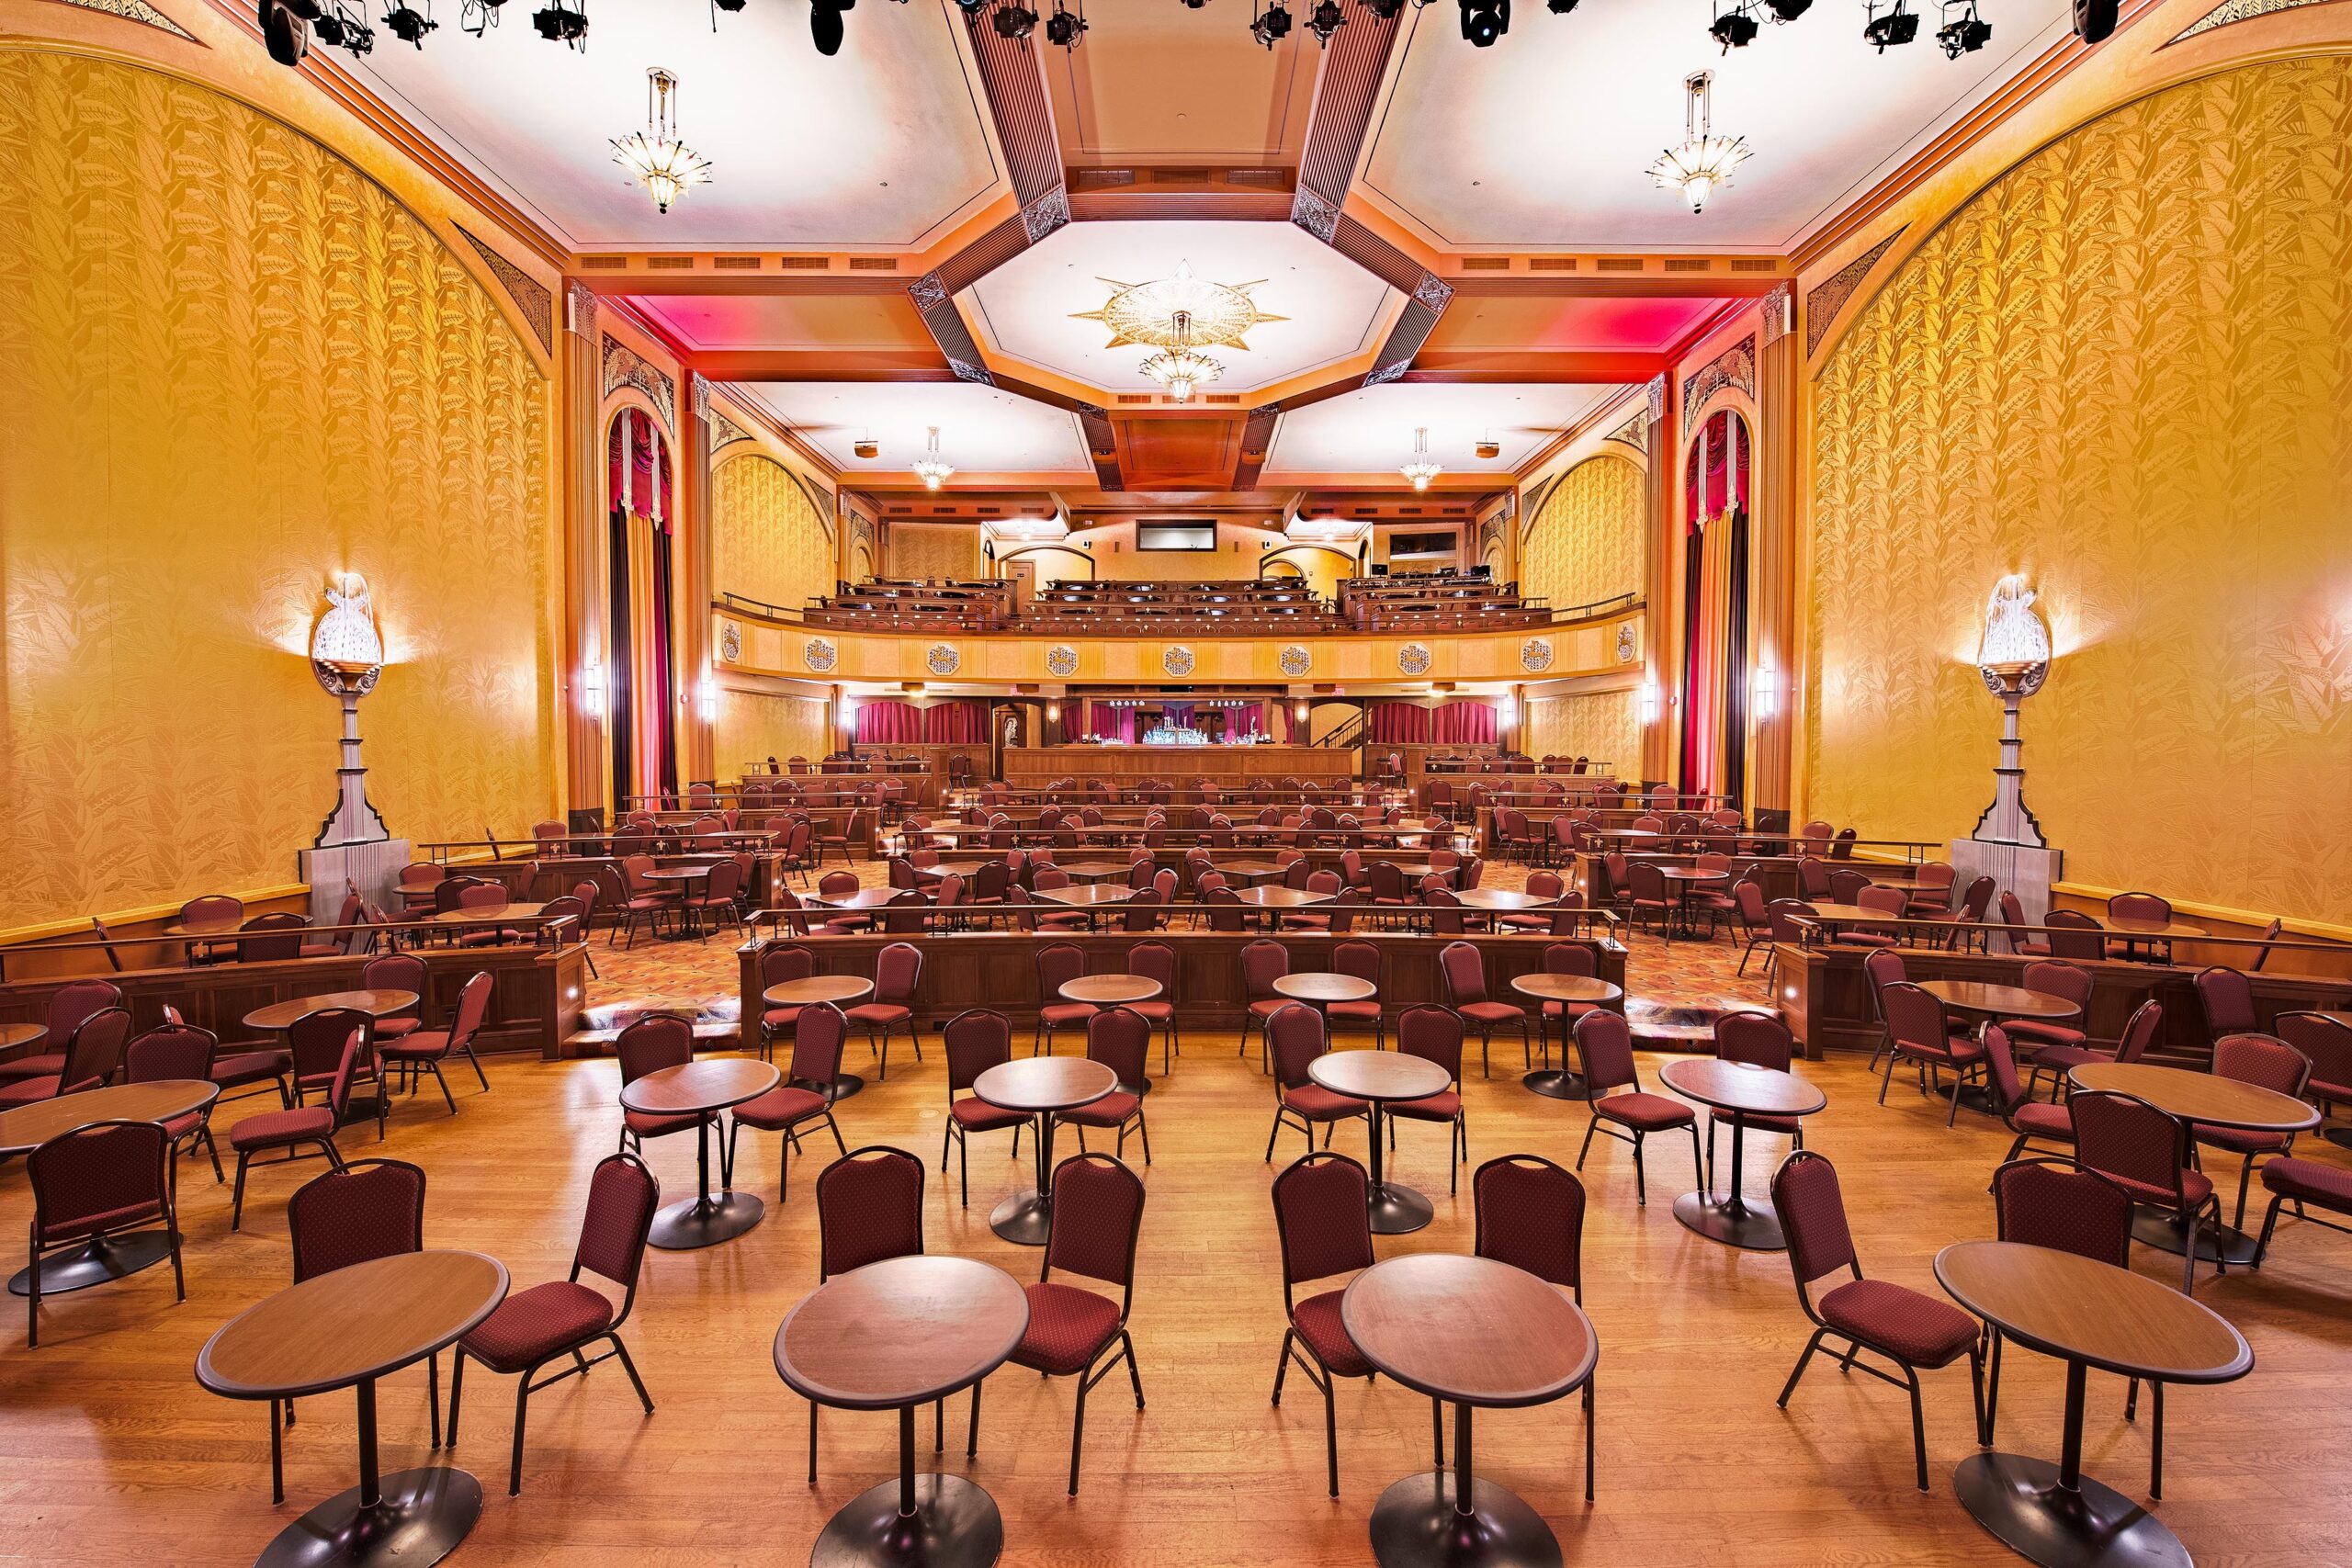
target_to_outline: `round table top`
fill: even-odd
[[[821,892],[799,895],[799,900],[803,905],[832,908],[868,909],[883,908],[905,889],[887,887],[862,887],[854,891],[829,895]]]
[[[2104,930],[2119,935],[2150,938],[2194,938],[2211,934],[2206,928],[2176,920],[2093,914],[2090,918]]]
[[[1149,1000],[1159,996],[1163,988],[1159,981],[1138,975],[1120,973],[1085,976],[1069,981],[1059,987],[1060,995],[1069,1000],[1107,1005]]]
[[[106,1121],[166,1122],[209,1105],[219,1096],[219,1086],[207,1081],[173,1079],[112,1086],[45,1100],[0,1111],[0,1155],[21,1154],[66,1133]]]
[[[1408,863],[1404,862],[1390,863],[1408,882],[1418,882],[1430,875],[1452,875],[1458,867],[1440,867],[1432,862]]]
[[[2352,1028],[2352,1010],[2320,1010],[2319,1016],[2344,1026]]]
[[[1949,887],[1951,884],[1930,884],[1925,880],[1873,877],[1871,881],[1872,886],[1888,889],[1908,892],[1917,892],[1931,887]]]
[[[1524,1406],[1556,1399],[1583,1384],[1596,1368],[1600,1345],[1589,1320],[1569,1296],[1531,1273],[1498,1260],[1447,1253],[1417,1253],[1388,1258],[1362,1272],[1347,1288],[1341,1302],[1342,1325],[1368,1361],[1400,1383],[1430,1396],[1480,1406]]]
[[[1634,840],[1658,839],[1668,837],[1664,832],[1655,829],[1588,829],[1589,837],[1619,840]]]
[[[1377,987],[1374,983],[1356,976],[1332,973],[1313,972],[1283,975],[1272,981],[1272,988],[1280,995],[1302,1001],[1319,1003],[1364,1000],[1374,997]]]
[[[911,1255],[878,1261],[831,1278],[793,1307],[776,1331],[773,1356],[778,1374],[792,1390],[820,1404],[852,1409],[892,1408],[924,1403],[967,1387],[1001,1365],[1017,1348],[1028,1325],[1029,1308],[1023,1286],[1005,1271],[990,1264],[959,1257]]]
[[[1461,906],[1472,908],[1500,911],[1520,911],[1545,908],[1558,903],[1558,896],[1545,897],[1509,889],[1493,889],[1480,887],[1462,890],[1457,896]]]
[[[2056,1018],[2075,1016],[2080,1010],[2076,1004],[2062,997],[2020,987],[1968,981],[1934,980],[1920,983],[1920,988],[1947,1005],[1962,1010],[2007,1017],[2028,1018]]]
[[[440,911],[429,917],[433,921],[451,923],[494,923],[502,920],[532,919],[539,915],[545,904],[537,902],[519,902],[492,906],[480,906]]]
[[[1800,918],[1813,918],[1825,921],[1878,920],[1898,920],[1905,918],[1901,913],[1871,908],[1863,906],[1824,900],[1804,900],[1806,907]]]
[[[1123,903],[1132,898],[1136,890],[1122,885],[1091,883],[1034,890],[1033,896],[1035,900],[1070,906],[1087,906]]]
[[[640,878],[647,880],[686,881],[707,876],[720,862],[714,861],[704,864],[660,866],[647,869],[637,874]]]
[[[172,924],[162,929],[161,935],[172,938],[194,938],[200,939],[241,935],[243,920],[242,917],[200,919]],[[429,887],[411,890],[430,893]],[[256,935],[267,935],[272,933],[261,932]]]
[[[2167,1382],[2211,1383],[2232,1381],[2252,1369],[2252,1350],[2237,1329],[2205,1305],[2157,1280],[2070,1252],[2011,1242],[1976,1240],[1947,1246],[1933,1263],[1939,1282],[1960,1304],[2030,1348],[2126,1376],[2145,1376]]]
[[[763,991],[763,1001],[772,1006],[803,1006],[853,1001],[869,995],[874,988],[872,981],[858,976],[836,975],[819,975],[777,984]]]
[[[1380,1050],[1327,1052],[1309,1062],[1308,1076],[1318,1085],[1336,1093],[1370,1101],[1410,1100],[1440,1093],[1451,1088],[1452,1079],[1443,1067],[1433,1062],[1398,1051]]]
[[[1660,1067],[1660,1079],[1678,1093],[1704,1105],[1726,1111],[1789,1116],[1811,1115],[1826,1108],[1826,1095],[1815,1085],[1789,1072],[1711,1057],[1678,1057]]]
[[[428,1250],[388,1256],[320,1274],[264,1299],[217,1330],[200,1351],[195,1367],[198,1382],[211,1392],[235,1398],[290,1397],[329,1391],[390,1373],[445,1347],[477,1326],[504,1298],[510,1282],[506,1269],[495,1259],[471,1251]]]
[[[1046,862],[1036,863],[1055,865],[1074,880],[1088,881],[1107,876],[1126,874],[1131,863],[1123,861],[1093,860],[1067,863]]]
[[[267,1031],[283,1031],[311,1012],[333,1009],[350,1009],[364,1011],[379,1018],[413,1007],[420,1000],[417,992],[384,987],[318,994],[265,1006],[246,1014],[242,1021],[246,1028]]]
[[[1547,973],[1532,973],[1514,977],[1510,982],[1512,989],[1521,994],[1546,1000],[1585,1003],[1604,1003],[1617,999],[1623,995],[1620,987],[1595,977]]]
[[[1229,878],[1250,878],[1282,874],[1287,871],[1287,866],[1274,862],[1244,859],[1229,861],[1212,861],[1212,868]]]
[[[45,1039],[48,1033],[47,1027],[43,1024],[29,1022],[0,1022],[0,1049],[31,1044]]]
[[[981,1072],[971,1087],[980,1100],[998,1108],[1031,1113],[1047,1112],[1080,1108],[1105,1097],[1118,1087],[1114,1070],[1105,1064],[1077,1057],[1029,1057],[1001,1063]]]
[[[1727,881],[1730,874],[1726,871],[1690,867],[1659,867],[1659,874],[1665,880],[1690,883]]]
[[[646,1074],[622,1088],[619,1097],[623,1109],[645,1114],[679,1115],[714,1111],[757,1098],[781,1082],[779,1070],[772,1064],[740,1058],[712,1057],[659,1069]]]
[[[2075,1089],[2119,1091],[2143,1099],[2165,1111],[2198,1124],[2246,1131],[2291,1132],[2312,1128],[2322,1120],[2316,1109],[2300,1100],[2269,1089],[2209,1073],[2148,1065],[2103,1062],[2079,1065],[2068,1073]]]
[[[1237,898],[1242,903],[1270,908],[1299,908],[1335,901],[1335,894],[1297,889],[1281,886],[1262,886],[1246,887],[1235,890]]]

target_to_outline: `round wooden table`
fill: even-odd
[[[973,1092],[987,1104],[1035,1116],[1036,1186],[1002,1200],[990,1213],[990,1228],[1001,1238],[1023,1246],[1044,1246],[1049,1236],[1052,1214],[1052,1147],[1055,1113],[1092,1104],[1118,1089],[1114,1072],[1107,1065],[1081,1058],[1035,1056],[999,1064],[983,1071],[973,1083]]]
[[[717,1112],[759,1097],[778,1084],[781,1075],[774,1064],[716,1056],[649,1072],[621,1089],[619,1099],[624,1110],[657,1116],[697,1116],[698,1194],[663,1208],[655,1215],[648,1236],[651,1246],[669,1250],[694,1250],[727,1241],[756,1225],[763,1215],[763,1202],[757,1195],[731,1190],[731,1167],[722,1160],[722,1192],[715,1199],[710,1190],[710,1134]]]
[[[871,910],[882,908],[906,889],[885,887],[861,887],[851,892],[836,894],[812,893],[799,895],[799,901],[806,906],[849,910]]]
[[[1566,1003],[1607,1004],[1623,997],[1621,987],[1593,977],[1537,973],[1519,976],[1510,982],[1514,991],[1540,1001],[1562,1002],[1563,1066],[1556,1070],[1549,1068],[1549,1036],[1543,1025],[1540,1005],[1538,1010],[1538,1035],[1546,1059],[1546,1067],[1522,1076],[1522,1085],[1532,1091],[1553,1099],[1581,1100],[1588,1097],[1585,1077],[1566,1067],[1571,1030]]]
[[[1244,859],[1227,862],[1214,862],[1212,867],[1230,882],[1238,879],[1248,882],[1269,876],[1278,876],[1286,873],[1287,867],[1276,863]]]
[[[389,1256],[321,1274],[263,1300],[217,1330],[196,1359],[196,1379],[209,1391],[234,1399],[272,1400],[356,1388],[359,1485],[322,1503],[281,1531],[256,1560],[256,1568],[316,1568],[324,1564],[375,1564],[384,1568],[428,1568],[460,1543],[481,1514],[482,1493],[476,1477],[454,1467],[435,1466],[379,1475],[375,1382],[459,1339],[489,1315],[508,1292],[508,1272],[497,1260],[471,1251],[422,1251]]]
[[[537,919],[545,904],[537,902],[515,902],[496,906],[464,907],[437,912],[428,918],[434,922],[452,924],[495,924],[509,920],[527,920]]]
[[[414,1007],[419,1000],[419,994],[403,988],[363,989],[313,995],[265,1006],[243,1016],[243,1024],[248,1029],[266,1032],[282,1032],[311,1012],[334,1009],[351,1009],[380,1018]]]
[[[1125,886],[1098,883],[1083,884],[1074,883],[1069,886],[1035,891],[1033,896],[1035,900],[1076,908],[1085,908],[1123,903],[1131,899],[1136,890]]]
[[[2240,1131],[2286,1133],[2305,1131],[2323,1120],[2317,1109],[2294,1097],[2210,1073],[2149,1065],[2102,1062],[2081,1064],[2068,1072],[2075,1089],[2116,1091],[2135,1096],[2189,1123]],[[2188,1224],[2176,1211],[2141,1207],[2134,1210],[2133,1235],[2143,1242],[2179,1256],[2188,1249]],[[2232,1225],[2199,1226],[2198,1255],[2199,1260],[2246,1267],[2253,1262],[2256,1239]]]
[[[2187,1294],[2122,1269],[2068,1252],[1998,1241],[1972,1241],[1946,1247],[1934,1260],[1939,1282],[1962,1307],[1999,1327],[2010,1341],[2066,1362],[2065,1405],[2060,1462],[1996,1452],[1970,1455],[1954,1472],[1953,1491],[1965,1508],[1996,1538],[2044,1568],[2190,1568],[2191,1557],[2172,1531],[2133,1499],[2080,1473],[2086,1373],[2090,1368],[2162,1382],[2222,1383],[2243,1377],[2254,1365],[2249,1345],[2233,1325]]]
[[[1122,861],[1092,860],[1069,863],[1045,863],[1054,864],[1075,882],[1091,883],[1107,877],[1127,875],[1129,863]]]
[[[2080,1009],[2068,998],[2021,987],[1971,981],[1934,980],[1920,983],[1920,988],[1956,1011],[1974,1015],[1980,1038],[1984,1025],[2002,1017],[2052,1020],[2078,1016]],[[1985,1087],[1980,1084],[1955,1086],[1957,1103],[1985,1114],[1999,1115]]]
[[[782,983],[767,988],[762,995],[769,1007],[802,1007],[825,1003],[846,1007],[870,995],[875,987],[870,980],[854,976],[821,975]],[[839,1071],[832,1084],[832,1098],[837,1100],[857,1093],[866,1086],[861,1076]]]
[[[1333,1001],[1360,1001],[1373,998],[1377,989],[1374,983],[1351,976],[1319,972],[1287,974],[1273,980],[1272,988],[1279,995],[1306,1004],[1324,1015],[1327,1038],[1329,1032],[1328,1007]]]
[[[1376,1561],[1385,1568],[1545,1568],[1564,1561],[1556,1538],[1537,1512],[1504,1487],[1475,1477],[1472,1412],[1476,1407],[1511,1408],[1547,1403],[1590,1385],[1600,1352],[1591,1322],[1568,1296],[1532,1274],[1497,1260],[1443,1253],[1420,1253],[1386,1259],[1363,1271],[1346,1289],[1340,1306],[1343,1328],[1369,1362],[1404,1386],[1456,1406],[1454,1469],[1410,1475],[1387,1487],[1371,1516],[1370,1535]],[[1590,1411],[1588,1405],[1586,1468],[1589,1497],[1592,1457]]]
[[[0,1049],[8,1049],[35,1044],[46,1039],[48,1031],[45,1025],[32,1022],[0,1022]]]
[[[1255,886],[1235,890],[1238,902],[1264,909],[1285,909],[1297,908],[1335,901],[1336,894],[1296,889],[1282,886]]]
[[[1669,940],[1712,940],[1711,936],[1703,938],[1698,929],[1690,900],[1692,894],[1699,888],[1729,882],[1729,872],[1686,867],[1660,867],[1660,876],[1675,888],[1677,894],[1673,917],[1668,922],[1667,935]]]
[[[1001,1268],[964,1258],[918,1255],[886,1259],[833,1277],[800,1301],[781,1323],[774,1342],[774,1363],[784,1383],[815,1404],[853,1410],[899,1410],[899,1478],[865,1491],[831,1517],[811,1550],[811,1568],[899,1563],[910,1568],[985,1568],[1001,1555],[1003,1531],[1000,1511],[985,1489],[959,1476],[915,1472],[915,1411],[919,1406],[975,1385],[1006,1360],[1025,1334],[1030,1314],[1023,1288]]]
[[[1079,976],[1059,987],[1059,994],[1066,999],[1105,1007],[1153,999],[1160,994],[1162,987],[1159,981],[1139,975],[1119,973]]]
[[[1677,1199],[1673,1209],[1678,1221],[1702,1235],[1746,1250],[1783,1251],[1787,1244],[1777,1213],[1770,1198],[1748,1198],[1743,1192],[1744,1132],[1747,1114],[1803,1117],[1826,1109],[1826,1096],[1818,1088],[1789,1072],[1709,1057],[1683,1057],[1668,1062],[1660,1070],[1661,1080],[1679,1095],[1732,1117],[1731,1177],[1725,1195],[1719,1200],[1712,1190],[1689,1192]]]
[[[1521,912],[1551,907],[1558,902],[1558,897],[1544,897],[1510,889],[1477,887],[1459,891],[1457,897],[1464,908],[1497,912]]]
[[[1398,1051],[1327,1052],[1310,1061],[1308,1071],[1311,1080],[1332,1092],[1366,1101],[1369,1106],[1370,1154],[1370,1228],[1375,1235],[1408,1234],[1427,1226],[1433,1219],[1433,1204],[1417,1190],[1384,1179],[1383,1105],[1389,1102],[1421,1099],[1449,1089],[1453,1080],[1439,1064]]]
[[[218,1097],[220,1087],[205,1080],[158,1080],[102,1088],[41,1100],[0,1112],[0,1156],[27,1154],[53,1138],[101,1122],[122,1121],[165,1122],[210,1105]],[[141,1271],[170,1258],[170,1237],[161,1231],[144,1231],[120,1235],[101,1235],[71,1249],[52,1253],[42,1260],[42,1293],[49,1296],[81,1290]],[[30,1295],[29,1268],[18,1270],[7,1282],[10,1292],[20,1297]]]

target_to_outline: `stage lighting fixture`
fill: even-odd
[[[1958,59],[1962,54],[1980,51],[1990,39],[1993,30],[1990,24],[1982,19],[1973,0],[1967,0],[1958,17],[1944,23],[1936,33],[1937,40],[1949,59]]]
[[[1075,51],[1088,27],[1081,11],[1074,14],[1065,8],[1060,0],[1056,0],[1054,15],[1046,21],[1046,32],[1049,42],[1067,51]]]
[[[1401,15],[1405,6],[1405,0],[1364,0],[1365,7],[1376,17],[1385,20],[1393,20]]]
[[[991,17],[993,28],[1000,37],[1015,41],[1025,40],[1034,31],[1039,19],[1037,13],[1016,0],[1009,0],[996,9]]]
[[[1572,13],[1578,4],[1578,0],[1547,0],[1548,7],[1553,14],[1563,16]]]
[[[1291,31],[1293,19],[1289,12],[1278,0],[1276,4],[1257,14],[1253,19],[1250,30],[1252,37],[1270,51]]]
[[[1814,0],[1765,0],[1776,22],[1783,24],[1796,20],[1809,10]]]
[[[959,7],[968,15],[977,14],[985,7],[989,0],[956,0]]]
[[[398,39],[421,51],[424,34],[436,28],[438,24],[428,16],[402,4],[392,8],[381,19],[384,26]]]
[[[1917,14],[1905,9],[1905,0],[1894,0],[1894,7],[1881,15],[1873,6],[1864,30],[1864,39],[1883,54],[1887,48],[1908,44],[1916,40],[1920,21]]]
[[[1744,6],[1736,6],[1731,10],[1718,14],[1708,29],[1711,35],[1721,46],[1724,53],[1735,48],[1745,48],[1754,40],[1759,30],[1759,24],[1749,15]]]
[[[332,47],[343,47],[347,41],[343,17],[332,11],[324,11],[312,25],[312,33],[317,41]]]
[[[1510,19],[1510,0],[1460,0],[1460,24],[1463,39],[1480,48],[1490,47],[1508,31]]]
[[[814,46],[820,54],[828,57],[837,54],[844,39],[843,13],[854,6],[854,0],[811,0],[810,24]]]
[[[505,0],[463,0],[460,17],[460,29],[475,37],[482,37],[487,29],[498,26]]]
[[[582,0],[574,0],[568,6],[565,0],[552,0],[551,4],[533,15],[533,27],[546,40],[559,42],[577,50],[583,50],[588,23]]]
[[[258,20],[268,53],[277,62],[288,67],[296,66],[308,51],[310,31],[307,22],[281,0],[259,0]]]
[[[1328,47],[1331,37],[1346,22],[1346,16],[1337,0],[1319,0],[1309,14],[1306,26],[1310,33],[1314,35],[1320,46]]]
[[[2112,35],[2119,19],[2119,0],[2074,0],[2073,15],[2075,29],[2085,42],[2095,44]]]

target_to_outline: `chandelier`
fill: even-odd
[[[665,214],[689,186],[710,182],[710,161],[684,144],[676,133],[676,113],[673,99],[678,79],[661,67],[649,68],[649,113],[646,130],[613,140],[616,162],[650,192],[659,211]]]
[[[1666,149],[1647,171],[1661,186],[1679,188],[1696,216],[1714,189],[1727,183],[1732,170],[1750,155],[1744,138],[1716,136],[1711,130],[1711,72],[1700,72],[1686,79],[1686,140],[1680,146]]]
[[[1176,348],[1177,324],[1181,317],[1193,345],[1246,348],[1245,334],[1259,323],[1288,319],[1261,311],[1248,292],[1265,280],[1227,285],[1197,277],[1186,262],[1182,262],[1171,276],[1135,285],[1101,277],[1114,291],[1098,310],[1073,313],[1073,319],[1098,321],[1112,330],[1108,348],[1138,344],[1162,348]]]
[[[1414,491],[1426,491],[1432,480],[1442,472],[1442,466],[1429,457],[1427,427],[1417,427],[1415,434],[1414,459],[1401,466],[1399,472],[1411,483]]]
[[[1143,373],[1160,384],[1174,402],[1186,402],[1199,385],[1220,378],[1224,367],[1218,360],[1196,351],[1192,345],[1192,325],[1190,312],[1180,310],[1173,314],[1171,342],[1166,348],[1147,357],[1139,367]]]
[[[954,474],[955,468],[941,459],[939,453],[939,428],[932,425],[927,432],[926,457],[912,465],[912,470],[923,482],[928,490],[938,491],[945,479]]]

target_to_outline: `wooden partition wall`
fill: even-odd
[[[1222,788],[1276,783],[1287,777],[1325,785],[1351,780],[1356,771],[1356,753],[1347,750],[1288,745],[1173,747],[1117,745],[1009,748],[1003,754],[1003,782],[1017,787],[1040,787],[1065,776],[1080,783],[1098,777],[1115,786],[1129,786],[1149,777],[1184,785],[1206,777]]]

